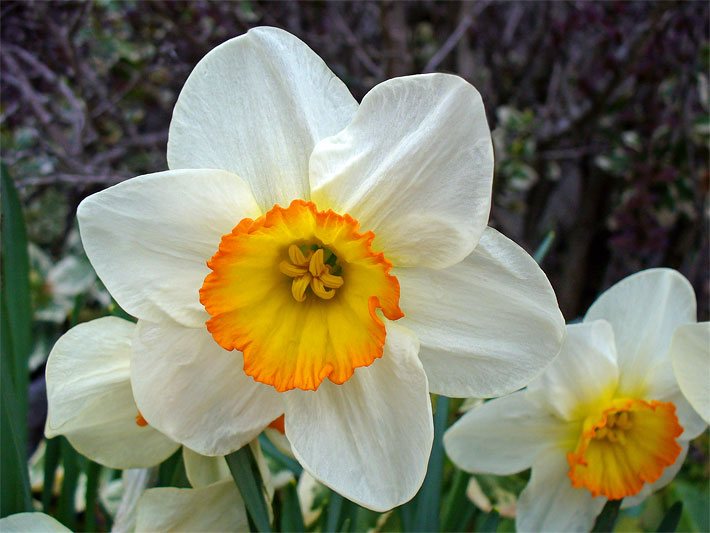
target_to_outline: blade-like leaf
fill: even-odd
[[[286,531],[298,533],[304,532],[305,528],[303,516],[301,510],[295,482],[289,482],[280,490],[281,502],[281,519],[280,521],[281,531]]]
[[[257,530],[261,532],[271,532],[267,503],[264,497],[264,486],[256,459],[249,445],[247,445],[225,457],[232,476],[243,498],[248,514]]]
[[[677,501],[670,507],[658,527],[656,532],[675,532],[677,528],[681,518],[683,510],[683,504],[681,501]]]
[[[612,532],[618,516],[620,507],[622,500],[608,500],[597,519],[591,532]]]

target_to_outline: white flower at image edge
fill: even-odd
[[[468,472],[509,475],[532,467],[531,478],[517,502],[516,529],[520,531],[589,531],[607,500],[623,498],[622,508],[637,505],[653,492],[668,484],[676,475],[688,452],[688,443],[707,427],[679,390],[671,364],[671,355],[680,345],[692,351],[695,360],[707,359],[708,343],[691,342],[697,329],[707,332],[708,323],[696,323],[696,301],[692,287],[682,275],[670,269],[652,269],[632,275],[603,293],[589,309],[582,324],[570,324],[560,355],[524,390],[486,403],[466,413],[444,436],[445,449],[455,464]]]
[[[526,252],[486,224],[490,210],[493,164],[491,139],[480,94],[456,75],[432,74],[393,79],[376,86],[359,104],[316,54],[294,36],[275,28],[257,28],[214,49],[195,67],[178,98],[169,130],[168,171],[134,178],[89,197],[80,205],[78,215],[83,245],[98,275],[123,309],[140,319],[131,362],[131,380],[137,406],[149,425],[203,455],[225,455],[248,443],[271,421],[285,413],[285,431],[296,458],[318,480],[357,503],[375,510],[387,510],[412,498],[423,481],[434,435],[429,392],[461,397],[508,394],[529,382],[559,352],[565,325],[548,279]]]

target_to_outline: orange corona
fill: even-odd
[[[369,365],[383,354],[386,331],[378,310],[388,319],[395,320],[403,316],[399,303],[399,282],[390,272],[392,265],[383,254],[372,251],[373,232],[360,233],[358,222],[350,216],[319,210],[310,202],[295,199],[287,209],[277,205],[256,220],[244,219],[230,233],[223,236],[217,252],[207,264],[212,271],[208,274],[200,291],[200,300],[211,317],[206,324],[215,341],[227,350],[238,350],[244,353],[244,371],[257,381],[273,386],[280,392],[293,389],[316,390],[325,378],[341,385],[352,376],[356,368]]]
[[[654,483],[662,474],[664,469],[674,463],[682,449],[676,440],[683,432],[675,413],[675,407],[672,403],[634,399],[616,399],[598,414],[587,417],[575,451],[568,454],[569,476],[574,487],[584,487],[590,490],[593,496],[603,495],[609,499],[619,499],[637,494],[645,483]]]

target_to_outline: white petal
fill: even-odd
[[[10,515],[0,519],[0,530],[4,533],[69,533],[72,531],[50,516],[40,512],[24,512]]]
[[[647,392],[647,374],[659,360],[667,357],[667,351],[674,331],[680,325],[696,321],[696,301],[692,286],[680,273],[670,269],[650,269],[627,277],[603,293],[592,305],[584,318],[585,322],[598,319],[604,319],[611,323],[615,335],[620,373],[619,393],[633,397],[645,396]]]
[[[171,487],[148,489],[138,502],[136,531],[179,531],[202,532],[229,531],[249,531],[249,526],[243,501],[233,481],[229,480],[210,485],[204,488],[188,489],[180,489]]]
[[[443,270],[433,270],[422,268],[398,269],[394,272],[401,284],[401,307],[406,316],[400,322],[416,332],[421,342],[420,357],[426,370],[432,392],[454,397],[490,397],[509,393],[525,385],[547,365],[558,352],[565,332],[564,319],[559,309],[554,292],[545,274],[524,250],[492,228],[487,228],[473,253],[460,263]]]
[[[351,124],[337,135],[322,141],[316,146],[311,159],[311,178],[312,198],[321,209],[329,208],[355,216],[365,230],[373,230],[377,235],[376,244],[398,266],[420,265],[439,268],[457,263],[470,253],[486,227],[490,209],[493,168],[493,153],[490,133],[481,97],[475,88],[459,77],[443,74],[429,74],[391,79],[378,85],[365,96]]]
[[[217,251],[222,235],[230,232],[243,218],[259,216],[260,212],[245,182],[235,175],[216,170],[183,170],[162,172],[131,179],[89,197],[80,204],[78,214],[81,236],[87,255],[109,292],[128,313],[142,319],[160,321],[169,317],[185,325],[197,327],[203,325],[208,316],[199,300],[199,290],[209,270],[206,263]]]
[[[384,355],[369,367],[357,369],[353,377],[341,386],[325,380],[317,391],[294,391],[286,394],[285,430],[296,458],[316,479],[358,504],[376,511],[388,510],[411,499],[423,483],[433,439],[432,414],[425,373],[417,357],[417,341],[413,334],[392,323],[388,323]]]
[[[145,419],[176,441],[204,455],[225,455],[238,449],[253,439],[272,421],[283,413],[282,397],[271,387],[256,382],[243,372],[243,355],[237,351],[228,352],[217,344],[206,329],[185,328],[171,323],[154,324],[139,321],[131,367],[131,378],[136,401]]]
[[[688,442],[679,442],[682,448],[680,453],[675,462],[664,470],[660,478],[653,483],[645,484],[640,492],[634,496],[624,498],[621,506],[623,509],[635,506],[641,503],[650,495],[669,484],[675,477],[681,468],[687,455],[689,446]]]
[[[557,446],[562,450],[564,446],[574,442],[574,428],[545,412],[526,399],[525,391],[519,391],[507,396],[489,401],[466,412],[444,435],[445,450],[453,462],[460,468],[468,472],[506,475],[519,472],[530,467],[538,453],[546,447]]]
[[[349,123],[357,108],[356,102],[345,86],[310,48],[293,35],[279,29],[263,27],[251,30],[246,34],[228,41],[209,52],[197,65],[186,82],[177,101],[170,126],[167,157],[170,168],[220,168],[239,174],[249,183],[261,208],[268,211],[276,202],[286,206],[295,198],[309,199],[308,164],[312,150],[318,141],[339,131]]]
[[[710,424],[710,321],[678,327],[675,333],[669,351],[675,375],[681,390],[694,408],[703,418],[706,422]]]
[[[205,456],[191,450],[183,445],[182,452],[186,474],[191,486],[195,488],[205,487],[217,482],[232,479],[230,471],[224,456]]]
[[[131,342],[135,329],[133,323],[114,317],[105,317],[74,327],[59,339],[50,353],[46,369],[48,408],[45,436],[65,435],[76,449],[87,457],[108,467],[121,469],[153,466],[162,462],[180,446],[150,426],[142,427],[135,422],[138,411],[131,391],[129,367],[131,352]]]
[[[593,498],[590,491],[580,488],[574,488],[567,474],[568,468],[565,453],[558,450],[547,450],[540,455],[533,465],[530,481],[518,500],[516,516],[516,530],[522,532],[532,531],[571,532],[589,532],[606,502],[606,498],[602,497]]]
[[[561,418],[568,420],[582,420],[601,403],[611,401],[616,391],[619,375],[613,330],[609,323],[602,320],[587,323],[568,325],[566,338],[559,354],[543,373],[528,386],[528,398]]]

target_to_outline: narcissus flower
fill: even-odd
[[[696,303],[692,287],[679,273],[666,269],[653,269],[630,276],[608,290],[591,306],[582,323],[568,326],[567,337],[559,355],[548,368],[524,390],[489,402],[468,412],[445,434],[444,441],[447,452],[454,462],[466,471],[506,475],[532,467],[532,475],[518,502],[516,525],[520,531],[588,531],[607,500],[624,498],[624,506],[636,505],[651,493],[670,482],[679,470],[688,450],[688,441],[702,432],[706,425],[683,397],[674,378],[669,354],[685,327],[696,326]],[[710,349],[706,343],[701,350]]]
[[[285,414],[285,432],[297,459],[320,481],[364,506],[383,511],[411,499],[423,481],[433,436],[429,391],[454,396],[495,396],[524,386],[558,352],[565,326],[546,276],[522,249],[486,225],[490,208],[493,162],[490,134],[479,92],[459,77],[436,74],[393,79],[376,86],[358,105],[344,85],[308,47],[292,35],[273,28],[257,28],[216,48],[197,65],[180,94],[169,130],[168,171],[134,178],[88,198],[79,207],[80,228],[86,251],[100,278],[123,308],[140,319],[131,364],[132,385],[138,407],[150,425],[204,455],[222,455],[240,448],[279,415]]]

